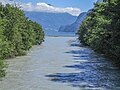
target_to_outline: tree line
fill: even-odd
[[[80,27],[79,32],[78,30],[79,40],[85,45],[87,45],[94,49],[96,51],[100,53],[104,54],[104,55],[109,57],[116,61],[116,60],[119,61],[120,59],[120,0],[106,0],[109,2],[96,3],[94,9],[91,9],[93,10],[89,12],[87,18],[85,19]]]
[[[5,59],[14,57],[26,54],[26,50],[27,52],[33,45],[40,44],[44,41],[44,33],[42,29],[41,25],[40,25],[37,23],[30,20],[25,16],[24,11],[20,10],[19,8],[8,4],[4,5],[0,4],[0,77],[4,75],[2,72],[4,72],[3,68],[4,66],[3,60]]]

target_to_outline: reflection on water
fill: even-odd
[[[7,73],[5,78],[1,81],[0,82],[0,90],[107,90],[120,90],[120,70],[116,67],[110,61],[106,59],[101,55],[99,55],[94,52],[90,49],[81,45],[80,44],[76,42],[76,37],[47,37],[46,36],[45,41],[42,45],[33,47],[26,56],[17,57],[13,59],[5,60],[9,64],[7,69],[6,70]],[[1,76],[4,76],[5,72],[1,71],[2,72]],[[2,67],[0,67],[0,70],[2,70]]]
[[[74,87],[78,87],[86,89],[101,89],[99,90],[103,89],[116,90],[120,90],[120,72],[119,68],[113,65],[113,63],[106,59],[101,55],[99,55],[94,52],[90,49],[81,45],[80,45],[76,42],[72,40],[70,46],[73,47],[77,47],[80,49],[74,50],[74,49],[67,52],[64,52],[73,56],[74,63],[75,61],[76,63],[72,65],[67,65],[63,67],[66,68],[72,68],[79,71],[80,72],[74,73],[59,73],[59,70],[58,73],[47,75],[45,76],[51,78],[50,80],[56,82],[68,83]]]

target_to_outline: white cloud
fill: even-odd
[[[36,3],[34,6],[30,1],[29,3],[25,3],[27,4],[23,3],[21,5],[22,9],[26,11],[34,11],[43,12],[47,12],[60,13],[68,13],[75,16],[78,16],[81,12],[79,8],[65,7],[67,8],[55,7],[51,5],[45,4],[47,3],[42,2]],[[0,2],[2,2],[4,4],[11,3],[12,4],[13,3],[14,5],[14,2],[7,0],[0,0]]]
[[[47,3],[40,2],[34,5],[30,2],[26,4],[21,4],[22,9],[26,11],[34,11],[47,12],[60,13],[66,13],[64,12],[71,14],[75,16],[78,16],[80,13],[81,12],[79,8],[66,7],[66,8],[55,7],[51,5],[45,4]]]
[[[15,4],[19,4],[17,2],[19,1],[15,0],[0,0],[0,4],[1,3],[4,5],[9,3],[10,4],[14,5]]]
[[[0,3],[5,4],[9,2],[8,0],[0,0]]]

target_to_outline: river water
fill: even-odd
[[[47,37],[46,36],[45,41],[43,44],[39,46],[35,46],[30,50],[26,56],[18,57],[14,59],[10,59],[5,61],[8,63],[8,67],[6,71],[7,72],[6,77],[1,80],[3,81],[0,81],[0,90],[120,90],[120,72],[119,68],[115,67],[115,66],[110,60],[103,58],[103,56],[96,53],[94,51],[87,47],[80,45],[76,37]]]

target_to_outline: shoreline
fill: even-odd
[[[45,37],[79,37],[77,35],[73,36],[67,36],[57,35],[59,36],[51,35],[45,35]]]

